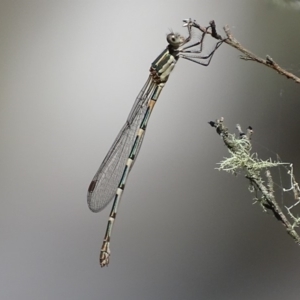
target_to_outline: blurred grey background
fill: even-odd
[[[90,212],[86,203],[87,187],[124,122],[137,95],[147,78],[150,64],[166,46],[165,38],[170,29],[186,34],[182,19],[191,17],[204,26],[213,18],[221,34],[224,24],[229,24],[235,37],[246,47],[262,57],[268,54],[285,68],[300,76],[299,50],[300,46],[300,12],[275,5],[272,1],[211,0],[145,1],[32,1],[0,0],[0,190],[0,299],[75,299],[173,299],[300,299],[300,249],[285,232],[283,226],[270,215],[264,214],[258,205],[254,205],[243,175],[237,178],[214,169],[227,152],[220,139],[207,122],[223,116],[227,125],[233,130],[236,122],[245,127],[252,125],[255,132],[253,139],[263,157],[279,153],[283,161],[293,162],[300,180],[299,130],[300,86],[261,65],[239,60],[240,53],[226,45],[221,46],[208,69],[184,60],[179,61],[158,102],[150,121],[143,147],[127,184],[113,233],[111,262],[108,268],[100,269],[98,258],[110,208],[98,214]]]

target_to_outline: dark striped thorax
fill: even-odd
[[[179,48],[184,42],[186,39],[177,33],[171,33],[167,35],[168,45],[164,51],[152,62],[150,69],[150,73],[153,79],[157,84],[164,83],[167,81],[170,74],[174,68],[176,63],[179,58],[179,54],[180,52]]]

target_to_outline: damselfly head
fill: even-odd
[[[185,38],[178,33],[174,33],[172,32],[167,35],[167,42],[174,48],[179,48],[181,45],[185,40]]]

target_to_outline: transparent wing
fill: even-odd
[[[94,177],[88,189],[87,200],[90,210],[94,212],[99,212],[111,201],[115,194],[131,149],[133,145],[137,130],[140,124],[147,107],[147,104],[152,91],[156,85],[154,84],[150,75],[147,81],[137,97],[126,122],[122,128],[106,156]]]

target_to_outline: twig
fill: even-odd
[[[223,39],[219,34],[217,34],[214,21],[209,22],[211,26],[211,30],[209,30],[205,27],[201,26],[194,21],[194,26],[203,32],[205,32],[215,38],[219,40],[223,40],[223,42],[235,48],[244,54],[240,56],[240,58],[247,61],[255,61],[268,67],[274,70],[280,74],[288,78],[293,80],[297,83],[300,83],[300,78],[293,74],[294,73],[289,72],[280,66],[268,55],[266,55],[266,59],[263,59],[248,50],[239,43],[233,36],[230,30],[228,25],[224,26],[223,28],[226,34],[227,38]]]
[[[250,190],[256,194],[255,198],[255,202],[259,202],[265,211],[267,210],[271,211],[276,219],[284,225],[288,234],[293,238],[296,243],[300,245],[300,237],[294,228],[300,223],[300,219],[293,216],[289,210],[293,207],[287,208],[289,214],[295,223],[293,225],[285,215],[275,199],[273,185],[273,180],[269,168],[287,164],[288,163],[276,162],[272,162],[271,159],[264,161],[259,159],[256,153],[251,154],[251,142],[250,140],[253,133],[252,127],[248,127],[247,134],[243,132],[240,125],[236,125],[239,133],[239,138],[236,138],[234,134],[230,134],[227,128],[223,125],[224,117],[217,120],[208,122],[211,126],[216,128],[217,133],[221,136],[231,155],[231,157],[224,159],[220,164],[219,170],[223,170],[235,174],[239,171],[245,171],[245,176],[249,181],[251,189]],[[291,170],[290,172],[292,185],[296,200],[299,200],[299,188]],[[265,185],[261,173],[264,169],[267,180],[267,184]]]

